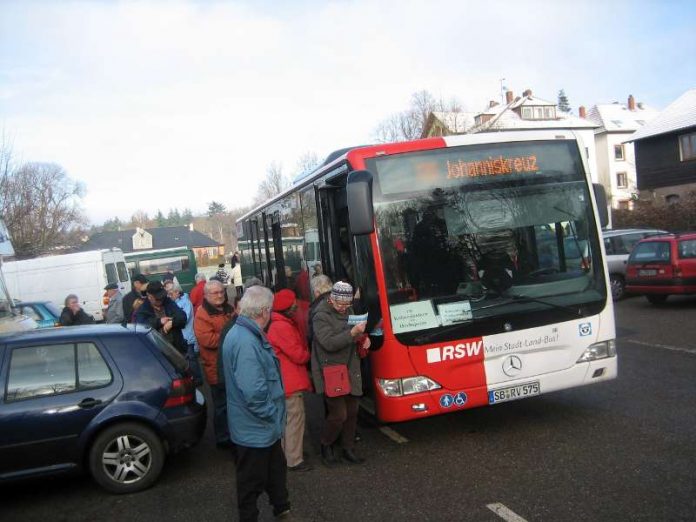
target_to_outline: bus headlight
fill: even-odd
[[[378,384],[384,394],[389,397],[396,397],[429,391],[441,388],[439,384],[429,378],[422,376],[416,376],[399,379],[378,379]]]
[[[616,348],[615,339],[601,342],[590,345],[577,361],[577,363],[586,362],[612,357],[616,355]]]

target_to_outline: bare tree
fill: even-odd
[[[267,169],[266,175],[258,187],[255,199],[255,204],[261,203],[276,196],[281,193],[290,186],[290,182],[286,176],[282,173],[282,165],[276,162],[272,162]]]
[[[48,252],[54,247],[66,245],[69,237],[75,238],[75,230],[85,225],[86,222],[79,205],[84,189],[80,183],[69,178],[61,166],[50,163],[28,163],[4,173],[0,185],[0,208],[6,224],[11,234],[17,257],[29,257]]]
[[[147,213],[141,209],[137,209],[131,217],[131,222],[134,227],[146,228],[151,226],[151,221]]]
[[[311,151],[307,151],[298,159],[294,173],[293,178],[301,175],[306,174],[312,171],[321,164],[321,161],[315,152]]]
[[[385,143],[408,140],[419,139],[422,135],[429,116],[433,112],[462,112],[462,107],[458,100],[454,97],[447,101],[441,98],[437,100],[428,90],[422,90],[412,94],[409,108],[389,116],[378,124],[373,134],[376,141]]]

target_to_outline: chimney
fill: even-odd
[[[194,226],[192,222],[189,225],[189,231],[192,232],[194,231]]]
[[[579,115],[580,118],[585,119],[586,119],[586,109],[584,106],[580,106],[578,109]]]
[[[489,108],[492,108],[500,104],[494,100],[490,100],[489,103]]]
[[[509,90],[505,92],[506,98],[506,104],[508,104],[512,103],[514,99],[514,95],[512,91],[510,90]]]
[[[633,95],[629,95],[628,100],[628,109],[631,111],[635,111],[636,109],[635,99],[634,99]]]
[[[523,92],[523,97],[532,97],[532,90],[530,89],[528,89]]]

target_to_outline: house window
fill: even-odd
[[[533,119],[533,113],[532,108],[528,107],[523,107],[522,110],[522,118],[525,119]]]
[[[555,108],[553,107],[545,107],[544,109],[545,119],[555,119]]]
[[[616,178],[617,188],[627,188],[628,186],[627,173],[625,172],[619,172],[616,174]]]
[[[615,160],[619,161],[623,161],[625,159],[624,154],[624,145],[622,144],[616,144],[618,145],[614,145],[614,150]]]
[[[685,161],[692,160],[696,159],[696,133],[690,133],[679,137],[680,151],[680,157],[681,161]]]

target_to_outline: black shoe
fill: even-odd
[[[360,464],[364,463],[365,459],[357,456],[352,450],[344,449],[342,452],[342,458],[346,461],[352,464]]]
[[[322,443],[321,448],[321,457],[322,463],[328,467],[335,467],[339,462],[334,453],[332,446],[328,445],[323,445]]]
[[[273,510],[274,517],[278,518],[279,519],[287,518],[291,513],[290,504],[285,505],[277,508],[275,506]]]
[[[313,466],[306,462],[307,461],[303,461],[298,464],[294,466],[288,466],[288,471],[295,472],[304,472],[313,470]]]

